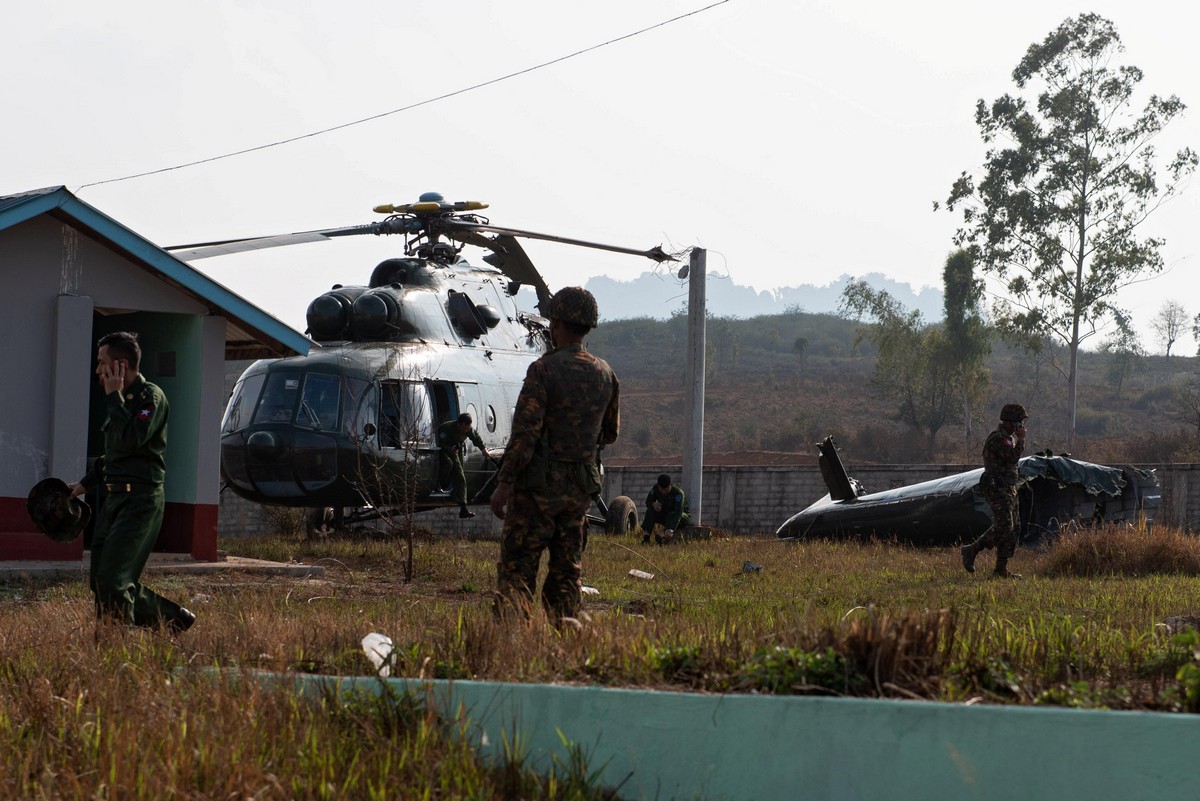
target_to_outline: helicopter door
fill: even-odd
[[[455,390],[455,385],[450,382],[426,381],[427,395],[432,402],[434,418],[434,428],[443,423],[457,418],[459,411],[458,395]]]
[[[493,432],[495,426],[494,413],[489,421],[488,408],[483,402],[480,385],[473,383],[460,383],[455,385],[458,409],[471,415],[474,428],[486,444],[495,442]],[[494,472],[490,459],[485,451],[481,451],[468,441],[464,444],[466,448],[463,463],[468,489],[468,498],[473,501],[478,500],[477,495],[488,483]]]
[[[382,381],[381,386],[379,440],[381,448],[412,449],[431,446],[433,438],[434,404],[425,383],[408,381]]]

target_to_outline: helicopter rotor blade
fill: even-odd
[[[242,252],[314,242],[325,241],[335,237],[372,234],[377,235],[403,232],[402,228],[386,220],[363,225],[324,229],[286,234],[168,246],[164,249],[181,260],[188,261]]]
[[[500,270],[508,277],[518,283],[533,286],[537,294],[539,310],[545,312],[551,294],[544,280],[517,239],[508,235],[499,235],[491,239],[475,234],[489,243],[485,247],[492,252],[483,257],[484,261]]]
[[[485,231],[511,237],[518,237],[548,241],[646,257],[660,263],[666,261],[676,261],[677,259],[663,251],[661,246],[643,250],[592,242],[571,238],[479,223],[474,223],[451,218],[440,221],[447,236],[452,236],[450,229]]]

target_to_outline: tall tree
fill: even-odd
[[[1171,349],[1174,343],[1184,331],[1187,321],[1187,314],[1182,304],[1175,300],[1169,298],[1162,305],[1151,321],[1151,326],[1159,340],[1165,347],[1165,355],[1169,359]]]
[[[886,291],[873,289],[865,280],[854,279],[843,290],[840,307],[843,314],[866,322],[856,336],[856,345],[864,339],[872,341],[878,348],[875,371],[872,382],[878,396],[898,401],[898,417],[926,434],[926,457],[933,459],[937,432],[947,423],[955,420],[960,398],[956,382],[955,361],[946,336],[937,328],[926,325],[919,310],[909,311]]]
[[[995,305],[996,324],[1059,339],[1067,347],[1068,366],[1055,365],[1068,381],[1067,443],[1073,446],[1078,383],[1078,357],[1081,343],[1096,333],[1116,309],[1115,296],[1125,285],[1162,269],[1162,239],[1141,235],[1140,226],[1197,166],[1196,153],[1185,147],[1166,163],[1167,180],[1160,183],[1154,140],[1186,106],[1176,97],[1150,96],[1139,114],[1133,110],[1133,94],[1144,75],[1138,67],[1114,65],[1124,48],[1111,21],[1090,13],[1067,19],[1040,43],[1032,44],[1012,74],[1013,82],[1031,98],[1005,94],[989,105],[979,99],[975,119],[988,149],[981,181],[964,172],[954,184],[946,204],[950,210],[962,210],[964,225],[956,234],[955,243],[969,248],[985,272],[1002,282],[1008,299]]]
[[[945,330],[946,342],[953,360],[959,388],[966,439],[971,439],[973,413],[984,400],[990,378],[984,361],[991,351],[991,332],[980,310],[983,293],[983,282],[974,276],[974,261],[969,251],[960,248],[949,255],[943,269]]]
[[[1133,329],[1130,320],[1123,314],[1118,314],[1115,319],[1116,325],[1114,331],[1108,335],[1100,350],[1109,356],[1105,376],[1114,388],[1114,397],[1119,398],[1126,382],[1134,371],[1144,369],[1145,354],[1137,334]]]

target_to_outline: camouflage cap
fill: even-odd
[[[68,485],[60,479],[52,477],[42,480],[32,488],[27,499],[27,513],[38,529],[56,542],[69,543],[75,540],[87,524],[91,516],[90,507],[77,497],[71,497]]]
[[[1023,405],[1015,403],[1005,404],[1000,413],[1000,420],[1016,423],[1023,421],[1029,417]]]
[[[593,295],[587,290],[578,286],[561,288],[550,300],[546,316],[550,318],[594,328],[598,325],[598,305]]]

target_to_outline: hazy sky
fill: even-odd
[[[584,50],[706,6],[705,0],[612,0],[592,4],[538,0],[380,3],[222,0],[194,3],[63,1],[10,7],[0,37],[11,76],[4,89],[0,195],[64,183],[89,203],[161,246],[368,223],[376,203],[412,201],[425,190],[486,202],[493,223],[630,246],[706,247],[710,271],[762,290],[878,271],[916,286],[937,285],[959,216],[931,210],[963,169],[978,174],[984,151],[973,117],[975,102],[1013,90],[1010,73],[1027,49],[1068,17],[1091,10],[1114,21],[1126,47],[1124,62],[1143,68],[1145,91],[1176,95],[1194,107],[1157,144],[1164,154],[1187,144],[1200,150],[1200,64],[1194,42],[1200,11],[1177,3],[1016,0],[1005,3],[765,0],[731,0],[678,21],[525,74],[354,126],[248,154],[126,181],[83,186],[296,137],[420,103]],[[198,268],[302,331],[306,303],[334,283],[365,283],[375,262],[399,253],[400,241],[362,237],[195,262]],[[1152,231],[1166,237],[1167,275],[1129,291],[1121,298],[1143,329],[1167,296],[1199,313],[1200,188],[1194,185],[1152,219]],[[601,274],[628,281],[654,265],[642,259],[533,242],[526,246],[553,289]],[[1175,349],[1193,352],[1190,337]]]

